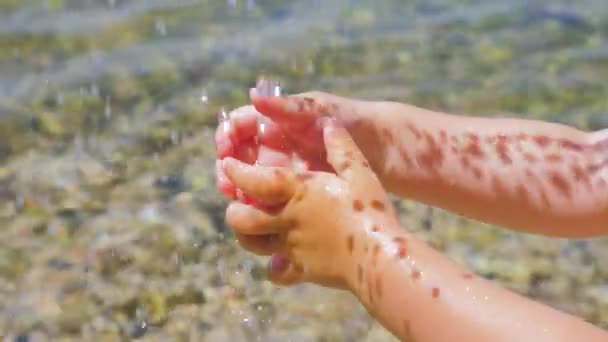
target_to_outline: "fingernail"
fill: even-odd
[[[280,253],[276,253],[271,256],[271,257],[269,261],[269,271],[271,274],[274,273],[278,273],[282,272],[286,270],[290,263],[289,259],[284,254]]]

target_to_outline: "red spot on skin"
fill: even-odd
[[[378,200],[372,200],[371,205],[372,208],[378,211],[383,211],[385,210],[385,206],[384,203]]]
[[[476,158],[483,158],[484,154],[481,148],[480,149],[479,137],[474,134],[470,133],[468,134],[469,142],[467,145],[464,150],[464,153],[471,155]]]
[[[359,212],[363,211],[364,207],[362,202],[359,200],[354,200],[353,203],[353,209],[358,212]]]
[[[551,138],[550,138],[547,136],[542,135],[538,135],[533,137],[534,142],[541,148],[543,149],[549,146],[551,142]]]
[[[398,258],[402,258],[400,259],[407,257],[407,250],[405,245],[399,245],[398,247],[397,254]]]
[[[536,178],[532,170],[528,168],[526,170],[525,168],[525,173],[527,178],[531,178],[534,179]]]
[[[440,289],[436,287],[432,288],[432,297],[434,298],[438,298],[440,295]]]
[[[563,161],[563,157],[560,155],[556,153],[550,153],[552,154],[545,155],[545,161],[549,163],[558,163]]]
[[[313,178],[314,178],[314,175],[310,173],[301,173],[296,176],[296,180],[300,182],[304,182]]]
[[[325,105],[319,105],[317,111],[318,112],[323,116],[328,116],[330,112],[327,106]]]
[[[432,136],[428,132],[424,132],[424,137],[427,145],[427,149],[423,152],[418,154],[418,160],[420,164],[431,171],[436,172],[437,169],[443,161],[444,157],[443,152]]]
[[[470,162],[468,157],[464,156],[463,155],[460,159],[460,162],[463,168],[465,169],[469,169],[470,167]]]
[[[417,280],[421,278],[421,272],[417,270],[414,270],[411,275],[412,279]]]
[[[400,237],[396,237],[394,240],[394,241],[397,245],[397,253],[396,253],[398,258],[403,258],[407,257],[407,254],[406,241],[404,238]]]
[[[608,167],[608,158],[603,161],[599,163],[593,164],[588,167],[588,172],[592,174],[597,172],[606,167]]]
[[[315,105],[315,100],[313,98],[305,97],[303,99],[306,103],[306,104],[311,107]]]
[[[405,243],[407,240],[403,237],[397,236],[399,237],[396,237],[392,240],[396,243]]]
[[[420,139],[422,136],[420,132],[417,127],[413,124],[411,123],[407,123],[406,125],[407,129],[413,133],[416,139]]]
[[[501,135],[497,137],[496,146],[495,144],[496,151],[499,157],[503,163],[507,164],[511,164],[512,160],[508,152],[507,142],[508,140],[506,136],[502,135]]]
[[[478,167],[473,167],[471,170],[475,178],[479,180],[482,180],[483,176],[483,174],[482,170]]]
[[[559,172],[553,171],[549,173],[548,177],[551,184],[563,195],[569,197],[571,194],[571,186],[567,179],[562,175]]]
[[[567,139],[559,139],[559,144],[561,148],[571,150],[576,152],[580,152],[584,150],[585,149],[583,145],[572,141]]]
[[[401,147],[399,151],[402,159],[405,163],[407,167],[407,168],[411,169],[415,166],[414,165],[406,150],[402,148]]]
[[[533,163],[537,161],[537,159],[535,155],[531,153],[527,152],[523,154],[524,159],[528,162]]]
[[[363,281],[363,269],[361,265],[359,263],[357,266],[357,276],[358,282],[360,285]]]
[[[572,166],[571,164],[571,171],[575,181],[584,183],[588,186],[590,185],[589,181],[589,177],[582,167],[577,164],[573,164]]]
[[[347,239],[347,247],[350,254],[352,254],[354,249],[354,237],[353,235],[349,235]]]
[[[465,148],[464,153],[471,155],[476,158],[482,158],[485,156],[483,152],[478,144],[470,144]]]
[[[382,130],[382,134],[384,137],[391,145],[394,144],[394,139],[393,135],[388,128],[383,128]]]
[[[442,129],[441,131],[440,129],[440,139],[442,144],[447,144],[448,140],[448,137],[446,131]]]
[[[363,161],[362,164],[362,166],[366,168],[370,168],[370,166],[368,162],[367,161]]]
[[[471,279],[473,278],[473,274],[466,272],[468,273],[464,273],[463,276],[464,279]]]
[[[372,225],[372,232],[376,232],[380,231],[379,227],[378,225],[374,225],[373,227]]]

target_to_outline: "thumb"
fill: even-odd
[[[327,116],[334,117],[338,116],[340,99],[332,95],[320,92],[310,92],[296,95],[284,96],[263,96],[254,88],[249,91],[252,103],[256,110],[280,125],[288,125],[294,128],[302,128],[314,124],[315,120],[322,116]]]

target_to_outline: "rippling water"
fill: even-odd
[[[298,288],[272,301],[275,289],[262,283],[255,275],[263,260],[248,264],[250,256],[236,249],[222,223],[223,202],[213,187],[211,134],[217,109],[245,104],[247,90],[261,73],[278,76],[289,92],[319,89],[360,97],[403,101],[431,108],[477,115],[508,115],[564,122],[587,130],[608,127],[608,7],[602,0],[558,1],[490,1],[458,0],[412,1],[335,0],[331,1],[61,0],[35,1],[0,0],[0,220],[5,228],[0,237],[0,301],[0,332],[24,336],[145,336],[156,338],[200,335],[250,339],[284,333],[297,340],[355,339],[367,333],[370,340],[386,339],[351,300],[308,287]],[[604,240],[569,242],[510,234],[409,203],[402,208],[409,226],[482,274],[516,290],[604,326],[608,324],[607,270],[600,265]],[[192,290],[181,297],[170,292],[183,285]],[[322,299],[299,306],[299,296]],[[297,325],[279,317],[284,310]],[[130,293],[134,290],[146,292],[144,297]],[[201,293],[208,298],[205,305],[198,298]],[[263,315],[250,308],[264,307]],[[358,308],[354,314],[341,306]],[[349,324],[337,323],[347,316]],[[185,328],[175,322],[189,322]]]

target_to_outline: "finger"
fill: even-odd
[[[247,194],[266,203],[285,203],[293,196],[295,189],[294,175],[292,171],[288,169],[263,166],[258,165],[254,166],[244,163],[232,158],[227,158],[223,160],[224,171],[229,179],[235,187],[239,188]]]
[[[231,199],[236,199],[236,189],[230,181],[226,176],[224,172],[221,160],[216,160],[215,170],[216,172],[216,183],[218,188],[223,195]]]
[[[269,256],[276,252],[280,249],[282,242],[280,236],[276,234],[268,235],[248,235],[236,233],[237,240],[241,247],[250,252],[257,255],[264,256]]]
[[[237,141],[242,141],[250,139],[256,136],[258,131],[257,125],[258,117],[262,115],[258,113],[253,106],[245,106],[237,109],[230,113],[230,118],[231,126],[234,131],[234,135]]]
[[[215,133],[215,140],[218,159],[222,159],[228,156],[232,156],[234,153],[234,144],[231,137],[231,131],[232,129],[229,121],[222,121],[218,126]]]
[[[330,115],[330,111],[333,107],[328,99],[334,97],[330,95],[318,92],[314,92],[288,96],[263,96],[259,94],[255,88],[250,90],[250,97],[255,108],[261,113],[281,125],[288,125],[291,127],[300,127],[307,126],[315,122],[313,121],[320,116],[326,116]]]
[[[246,144],[254,139],[257,134],[257,118],[262,115],[258,113],[253,106],[244,106],[220,117],[220,122],[215,133],[215,140],[219,159],[235,155],[235,150],[244,143]]]
[[[235,145],[234,151],[234,155],[228,157],[233,157],[245,163],[249,164],[253,164],[256,162],[258,155],[258,146],[253,138],[244,141],[240,141],[236,147]]]
[[[338,126],[335,120],[331,119],[323,120],[323,130],[328,162],[334,169],[337,174],[352,185],[358,187],[358,191],[365,191],[370,189],[369,186],[381,186],[375,174],[371,169],[368,162],[365,157],[356,145],[349,133],[342,127]]]
[[[274,122],[268,118],[260,115],[258,119],[258,136],[260,145],[266,146],[275,150],[284,151],[290,149],[291,145],[290,141],[282,129]]]
[[[268,277],[270,281],[277,285],[288,286],[297,284],[302,281],[302,267],[292,262],[287,255],[282,252],[272,254],[268,264]]]
[[[284,222],[276,216],[267,213],[252,206],[236,201],[230,203],[226,211],[226,223],[236,231],[237,233],[245,235],[259,235],[276,234],[281,232],[288,228],[288,225],[284,224]]]

